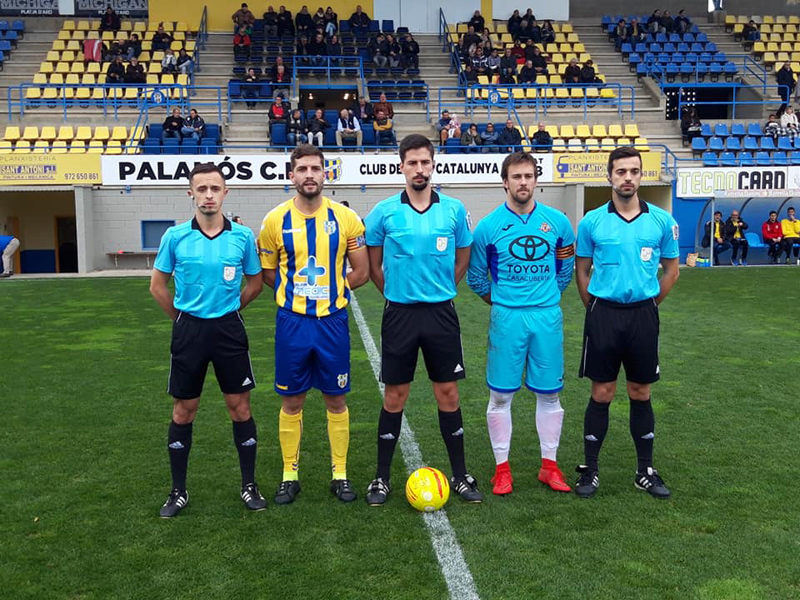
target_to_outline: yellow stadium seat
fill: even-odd
[[[554,43],[548,43],[546,46],[546,53],[549,54],[557,53],[558,51],[558,45]]]
[[[623,137],[622,138],[618,138],[616,141],[616,146],[619,147],[630,146],[631,144],[631,140],[627,138]]]
[[[133,24],[133,28],[132,30],[133,32],[142,33],[146,31],[146,24],[142,21],[138,21]]]
[[[13,154],[31,154],[31,143],[25,140],[21,140],[16,143],[14,147]]]
[[[174,85],[175,83],[175,78],[173,74],[169,73],[165,74],[161,74],[161,84],[164,85]]]
[[[596,124],[592,126],[592,134],[591,132],[592,137],[601,139],[607,137],[606,125],[602,124]]]
[[[525,90],[525,96],[527,99],[534,100],[537,98],[537,92],[536,88],[532,87],[526,87]]]
[[[114,40],[114,33],[111,31],[104,31],[103,33],[102,31],[101,39],[104,41],[110,42]]]
[[[74,51],[68,50],[64,50],[61,55],[61,61],[66,62],[70,63],[76,60],[76,56]]]
[[[559,138],[561,137],[559,131],[558,126],[556,125],[546,125],[545,130],[550,134],[553,139]]]
[[[623,133],[622,126],[618,124],[613,124],[608,126],[608,136],[614,138],[623,137]]]
[[[40,63],[40,67],[39,72],[42,73],[50,73],[54,72],[53,64],[49,61],[45,61],[45,62]]]
[[[554,40],[554,44],[559,44],[566,43],[566,35],[563,35],[565,34],[558,32],[560,33],[556,33]]]
[[[59,51],[51,50],[47,52],[46,59],[49,62],[55,63],[59,62],[61,56]]]
[[[495,28],[497,33],[502,34],[508,33],[507,24],[508,23],[498,23]]]
[[[50,76],[50,84],[55,85],[62,85],[64,82],[64,75],[60,73],[55,73]]]
[[[73,140],[70,145],[68,153],[73,154],[86,154],[86,145],[84,141]]]
[[[765,24],[771,24],[775,23],[774,17],[769,15],[764,15],[762,23]]]
[[[125,145],[124,154],[137,154],[139,150],[139,141],[130,141]]]
[[[62,51],[66,50],[66,42],[62,40],[58,39],[54,41],[51,50],[54,51]]]
[[[90,22],[87,20],[79,20],[76,25],[76,29],[78,30],[87,31],[91,29]]]
[[[100,39],[99,31],[95,31],[93,30],[86,33],[86,39]]]
[[[80,141],[88,141],[92,139],[92,131],[91,127],[87,126],[79,126],[75,135],[73,139]]]
[[[560,44],[559,45],[559,52],[565,54],[573,52],[572,44],[568,43],[562,43]]]
[[[580,54],[586,52],[585,45],[582,43],[575,43],[572,48],[573,52]]]
[[[558,138],[553,139],[553,143],[552,152],[566,152],[567,148],[565,140]]]
[[[23,131],[21,138],[22,140],[33,141],[39,139],[39,131],[38,127],[34,126],[26,126]]]
[[[96,126],[94,132],[92,139],[95,140],[105,141],[111,138],[111,134],[109,128],[106,126]]]
[[[793,15],[788,17],[788,23],[791,24],[800,25],[800,16]]]
[[[69,31],[63,30],[61,30],[58,35],[57,39],[62,40],[66,42],[70,40],[71,40],[71,35],[73,34]]]
[[[12,151],[12,145],[10,141],[4,140],[0,140],[0,154],[10,154]]]
[[[590,101],[590,105],[594,105],[600,95],[600,91],[596,88],[585,88],[585,92],[587,100]]]
[[[58,62],[55,69],[56,73],[58,73],[65,74],[70,72],[70,63],[64,62]]]
[[[125,88],[124,98],[127,100],[134,100],[138,99],[138,89],[136,88]]]
[[[634,144],[637,150],[641,152],[645,152],[650,150],[649,144],[647,138],[643,137],[638,137],[634,140]]]
[[[189,85],[189,76],[186,74],[178,74],[176,77],[176,84],[179,85],[185,86]]]
[[[131,21],[127,20],[122,20],[121,25],[121,30],[124,31],[128,32],[132,31],[133,27],[133,25]]]
[[[53,126],[46,126],[41,129],[39,135],[39,139],[50,141],[56,139],[57,135],[56,128]]]
[[[82,104],[88,104],[88,101],[91,97],[91,89],[87,87],[80,87],[75,90],[75,99],[79,101]]]
[[[579,106],[584,97],[584,88],[572,88],[570,91],[570,97],[573,102],[573,106]]]
[[[763,62],[766,64],[771,64],[775,63],[777,59],[776,58],[775,53],[771,52],[765,52],[762,57]]]
[[[91,140],[88,145],[87,153],[92,154],[102,154],[104,151],[104,145],[102,141],[96,140]]]
[[[46,85],[48,82],[47,75],[46,75],[42,73],[38,73],[34,75],[33,79],[33,83],[39,85]]]
[[[54,100],[58,98],[58,90],[55,88],[44,88],[42,95],[42,100]]]
[[[98,85],[102,85],[106,83],[107,75],[104,73],[102,73],[97,75],[97,83]]]
[[[191,55],[195,49],[196,44],[196,40],[190,40],[185,43],[185,48],[187,52]]]
[[[3,138],[4,140],[13,141],[19,140],[21,137],[20,127],[16,126],[7,126]]]
[[[103,88],[93,88],[92,92],[91,99],[96,101],[101,102],[105,100],[105,93]],[[98,84],[102,84],[102,82],[98,79]]]
[[[773,33],[782,34],[784,34],[784,26],[781,24],[776,24],[772,26],[772,29]]]
[[[27,88],[25,96],[26,100],[37,100],[41,98],[42,92],[41,88]]]
[[[587,138],[584,143],[585,150],[588,152],[596,152],[600,151],[600,141],[595,138]]]
[[[601,140],[601,147],[602,151],[610,151],[616,148],[616,141],[612,138],[605,138]]]
[[[569,33],[567,36],[566,41],[574,45],[576,43],[580,42],[579,36],[575,33]]]
[[[146,66],[150,61],[150,52],[148,51],[143,50],[139,57],[140,63],[144,66]]]
[[[52,142],[50,152],[52,154],[63,154],[67,153],[67,145],[66,141],[60,140],[56,140]]]
[[[48,152],[50,145],[48,141],[44,140],[37,140],[34,144],[33,150],[33,154],[44,154]]]
[[[786,24],[788,21],[787,17],[783,15],[778,15],[780,16],[776,16],[776,18],[775,22],[777,23]]]
[[[732,15],[727,15],[725,18],[725,24],[728,25],[732,25],[736,23],[736,17]]]
[[[146,130],[142,125],[137,128],[131,128],[130,135],[129,139],[137,141],[142,139],[146,137]]]
[[[160,64],[164,57],[164,51],[159,50],[157,51],[153,51],[151,61],[155,62]]]
[[[84,31],[80,31],[76,30],[76,31],[72,32],[72,40],[77,41],[82,41],[84,40],[86,35]]]
[[[76,29],[76,24],[74,20],[65,20],[62,26],[62,29],[65,30],[71,31]]]
[[[549,84],[552,85],[561,85],[563,81],[561,76],[559,75],[550,75],[549,78]],[[566,89],[562,91],[566,92]]]
[[[572,138],[576,136],[575,131],[573,125],[562,125],[560,128],[560,137],[565,138]]]
[[[636,138],[640,136],[637,124],[633,123],[629,123],[625,125],[624,134],[625,137]]]
[[[569,33],[573,32],[573,28],[572,24],[568,23],[563,23],[565,24],[561,24],[561,32],[565,33]]]
[[[76,61],[72,63],[71,68],[71,73],[80,74],[84,73],[85,71],[85,67],[83,62],[79,61]]]
[[[70,100],[74,98],[75,93],[75,89],[73,88],[63,88],[60,92],[59,97],[65,98]]]
[[[577,138],[570,138],[567,143],[567,148],[569,152],[583,152],[583,144],[581,139]]]
[[[548,80],[546,75],[537,75],[535,81],[536,85],[546,85],[548,84]]]
[[[107,93],[108,98],[115,99],[122,99],[124,96],[124,92],[122,88],[117,87],[113,87],[108,90],[108,95]]]
[[[60,126],[59,129],[57,138],[58,140],[71,141],[74,137],[74,131],[72,126]]]
[[[110,140],[106,146],[106,154],[115,155],[122,154],[122,142],[119,140]]]
[[[586,139],[591,137],[591,131],[588,125],[580,125],[576,127],[575,134],[578,138]]]
[[[96,78],[94,74],[90,73],[86,73],[82,75],[81,80],[82,85],[96,85]]]
[[[115,140],[124,140],[128,139],[128,134],[127,127],[123,126],[114,126],[108,138],[106,139]],[[97,131],[95,131],[95,137],[97,140]]]
[[[80,80],[79,75],[74,73],[69,73],[71,74],[67,74],[65,80],[65,84],[70,85],[78,85],[80,84]]]
[[[600,97],[603,99],[612,99],[617,97],[616,93],[613,89],[609,88],[602,88],[600,92]]]
[[[81,47],[80,42],[74,40],[72,41],[67,42],[66,49],[77,53],[81,51]]]
[[[182,42],[184,42],[186,38],[185,33],[181,31],[176,31],[173,35],[174,40]]]

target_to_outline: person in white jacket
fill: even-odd
[[[798,118],[792,106],[788,106],[780,119],[781,128],[785,130],[791,138],[795,137],[800,129],[800,123],[798,123]]]

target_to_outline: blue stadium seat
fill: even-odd
[[[704,45],[700,43],[695,42],[691,44],[691,52],[698,54],[701,54],[705,52],[705,50]],[[686,35],[690,35],[692,34],[688,34]]]
[[[713,133],[710,125],[706,123],[702,123],[704,124],[701,124],[701,135],[706,138],[713,136]]]
[[[201,154],[214,154],[218,153],[218,139],[214,139],[207,137],[201,138],[200,151]]]
[[[665,43],[669,40],[668,39],[666,35],[662,33],[658,33],[657,35],[656,33],[655,41],[661,43]]]
[[[726,149],[730,151],[739,152],[742,148],[739,138],[738,138],[732,136],[726,139]]]
[[[778,142],[777,149],[784,151],[792,151],[794,148],[791,138],[787,137],[779,137]]]
[[[673,82],[679,73],[679,68],[677,64],[673,63],[668,63],[664,70],[666,78],[669,83]]]
[[[720,137],[726,137],[730,135],[727,124],[721,123],[717,123],[714,128],[714,135]]]
[[[709,138],[708,144],[708,148],[713,151],[720,152],[724,150],[723,140],[716,136]]]
[[[382,20],[381,28],[382,28],[383,33],[388,33],[393,34],[394,32],[394,25],[393,20]]]
[[[648,47],[647,44],[643,43],[637,43],[634,47],[634,51],[640,54],[643,54],[648,51]]]
[[[649,46],[648,50],[653,53],[658,53],[663,52],[663,47],[660,43],[654,42],[649,45]]]
[[[746,135],[744,123],[733,123],[730,132],[731,136],[734,136],[742,138]]]
[[[702,161],[704,166],[718,166],[718,159],[716,154],[712,152],[704,152],[702,156]]]
[[[762,136],[762,130],[760,124],[754,122],[748,124],[747,129],[747,135],[752,136],[757,138]]]
[[[148,136],[160,140],[163,134],[163,124],[159,123],[153,123],[148,126]]]
[[[623,43],[621,46],[620,50],[623,56],[623,57],[633,52],[633,48],[632,44],[628,43]]]
[[[715,43],[711,42],[706,42],[705,46],[705,50],[710,53],[714,54],[718,52],[718,49]]]
[[[677,44],[677,52],[686,53],[690,52],[690,45],[686,43],[682,42]]]
[[[743,142],[743,148],[748,151],[755,152],[759,150],[759,145],[758,140],[753,136],[749,135],[744,137]]]
[[[736,156],[733,152],[722,152],[719,157],[720,161],[720,165],[724,167],[733,167],[738,166]]]
[[[695,35],[692,33],[687,33],[684,33],[682,38],[684,42],[691,43],[696,41],[695,39]]]
[[[671,33],[669,36],[669,42],[674,43],[680,43],[682,40],[680,35],[676,33]]]
[[[800,150],[793,150],[793,151],[789,153],[789,160],[791,165],[800,165]]]
[[[167,138],[163,141],[161,149],[161,154],[179,154],[180,150],[180,139],[176,137]]]
[[[738,153],[739,164],[742,166],[755,166],[755,161],[751,152],[745,152],[747,151]]]
[[[774,165],[779,166],[788,166],[789,163],[786,151],[777,151],[772,154],[772,161]]]
[[[756,232],[745,232],[745,238],[747,241],[750,248],[762,248],[768,246],[762,242],[759,236]]]
[[[772,138],[767,136],[763,136],[761,140],[761,149],[765,151],[772,151],[776,150],[774,142]]]
[[[716,62],[709,63],[709,74],[712,82],[717,81],[722,74],[723,73],[723,69],[722,65]]]
[[[199,141],[192,138],[187,138],[182,140],[180,152],[181,154],[185,154],[194,155],[199,154]]]
[[[461,145],[460,140],[455,139],[451,138],[447,138],[445,146],[445,152],[448,154],[458,154],[462,153],[462,149]]]
[[[769,153],[764,151],[760,151],[755,154],[756,166],[771,166],[772,162]]]
[[[697,64],[699,59],[697,54],[692,52],[690,52],[685,55],[685,61],[693,65]]]
[[[272,125],[270,134],[271,138],[271,145],[276,146],[284,146],[288,143],[287,139],[287,135],[286,124],[282,123],[276,123]]]
[[[664,44],[663,48],[663,52],[669,54],[673,54],[678,51],[677,50],[676,46],[672,43],[668,43],[670,42]]]
[[[216,123],[207,123],[204,137],[209,138],[216,140],[219,140],[220,136],[220,125]]]
[[[691,144],[691,148],[694,156],[699,156],[708,149],[707,148],[704,138],[698,136],[693,138]]]
[[[160,139],[153,137],[148,137],[142,142],[143,153],[149,155],[161,154],[160,144],[161,145]]]
[[[373,33],[379,33],[380,29],[380,25],[378,21],[376,20],[371,20],[368,31],[372,34]]]
[[[705,43],[709,42],[708,41],[707,35],[704,33],[696,33],[695,36],[695,41]]]

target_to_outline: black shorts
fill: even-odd
[[[626,380],[633,383],[648,384],[658,381],[659,377],[658,344],[659,328],[658,307],[654,299],[628,304],[621,304],[593,297],[586,309],[583,350],[579,377],[586,377],[596,382],[616,382],[621,365],[625,367]]]
[[[193,317],[185,313],[179,313],[173,325],[171,348],[171,363],[167,393],[178,399],[192,399],[201,395],[209,362],[213,364],[217,380],[223,394],[236,394],[245,392],[256,387],[249,354],[249,346],[243,320],[237,310],[222,317],[214,319],[204,319]]]
[[[421,347],[429,378],[435,382],[450,382],[465,378],[465,371],[459,321],[452,301],[437,303],[399,304],[386,301],[381,328],[381,380],[384,384],[395,385],[410,383],[414,378],[419,350]]]

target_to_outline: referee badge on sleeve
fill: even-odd
[[[236,270],[236,266],[224,266],[223,275],[224,280],[228,282],[235,280]]]

